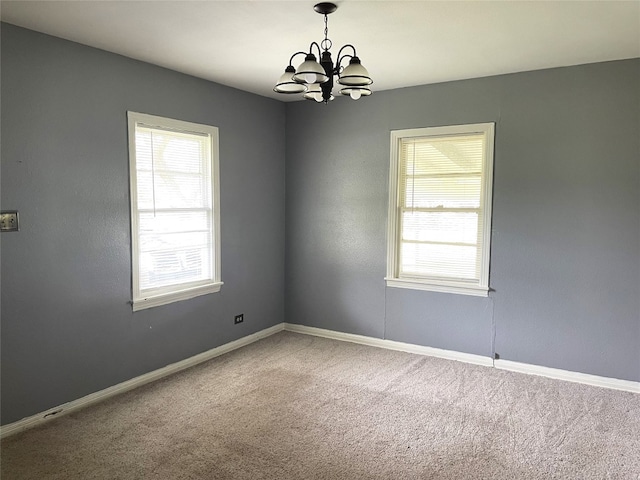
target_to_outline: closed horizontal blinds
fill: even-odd
[[[137,177],[139,289],[143,292],[184,284],[195,284],[213,279],[213,252],[212,183],[210,140],[208,135],[179,132],[149,127],[140,124],[136,126],[136,171]]]
[[[400,145],[400,167],[399,212],[400,224],[399,275],[406,277],[426,277],[460,281],[478,281],[480,277],[483,210],[482,199],[482,174],[485,138],[482,134],[437,137],[403,138]]]

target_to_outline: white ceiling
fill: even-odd
[[[382,1],[337,0],[338,10],[329,16],[329,36],[334,46],[331,50],[335,59],[339,47],[351,42],[374,80],[373,91],[507,73],[620,59],[640,57],[640,1]],[[323,40],[324,18],[313,11],[314,1],[241,1],[2,1],[0,5],[0,17],[3,21],[113,52],[258,94],[286,101],[300,98],[273,93],[272,88],[294,52],[308,49],[311,42]],[[303,59],[298,56],[295,66]]]

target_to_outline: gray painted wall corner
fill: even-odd
[[[21,231],[2,235],[1,277],[2,351],[2,424],[9,423],[121,382],[284,321],[284,205],[285,107],[277,102],[134,60],[2,23],[2,98],[2,208],[20,210]],[[221,292],[133,313],[129,304],[131,289],[127,121],[128,110],[218,126],[220,135],[222,278],[225,283]],[[233,316],[244,312],[244,324],[233,326]]]
[[[640,60],[634,59],[377,92],[356,103],[340,98],[327,107],[295,103],[287,105],[287,321],[319,327],[483,355],[500,354],[503,359],[634,381],[640,380],[640,140]],[[480,122],[496,122],[491,272],[490,285],[494,291],[485,299],[384,287],[389,150],[389,130]],[[348,285],[347,294],[335,285]]]

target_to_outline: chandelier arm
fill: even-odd
[[[320,59],[322,55],[322,51],[320,45],[316,42],[315,41],[310,44],[309,53],[309,54],[313,53],[312,50],[313,46],[315,45],[318,50],[318,57],[316,58]]]
[[[294,57],[301,54],[306,56],[307,54],[306,52],[300,51],[295,53],[290,57],[289,66],[293,66],[292,62],[293,62]]]
[[[336,63],[335,74],[339,76],[340,74],[341,63],[343,59],[357,57],[357,53],[355,48],[352,44],[347,44],[340,48],[340,49],[337,56]],[[350,47],[353,51],[353,55],[347,54],[342,55],[342,51],[346,48],[347,48]]]
[[[336,60],[335,75],[340,76],[341,70],[341,61],[347,58],[352,58],[355,56],[348,54],[346,54],[341,57],[338,57],[337,62]]]

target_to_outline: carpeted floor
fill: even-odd
[[[1,454],[1,480],[38,479],[332,479],[611,479],[640,480],[640,395],[563,382],[461,363],[283,332],[173,376],[3,440]]]

